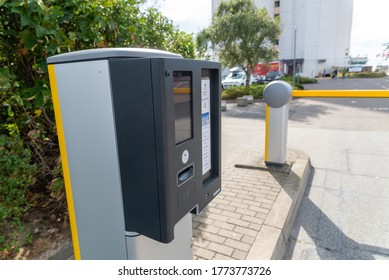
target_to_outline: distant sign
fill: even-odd
[[[279,62],[277,61],[273,62],[270,62],[269,69],[270,72],[278,72],[280,70],[279,67]]]
[[[368,58],[366,57],[352,57],[350,63],[353,64],[366,64],[368,60]]]
[[[355,67],[351,67],[349,68],[349,72],[362,72],[363,68],[362,70],[362,67],[356,66]]]

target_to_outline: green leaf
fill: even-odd
[[[0,135],[0,147],[4,147],[6,143],[6,136],[4,135]]]
[[[0,88],[2,88],[6,90],[12,88],[12,85],[10,81],[10,76],[9,69],[7,68],[3,68],[1,69],[0,70]]]
[[[27,48],[32,49],[37,43],[37,39],[34,33],[29,29],[26,29],[21,32],[20,31],[20,36],[21,40]]]
[[[51,6],[50,8],[50,12],[49,12],[51,16],[55,18],[63,16],[63,11],[62,13],[61,7],[57,6]]]
[[[36,36],[39,37],[37,38],[42,37],[49,34],[48,30],[44,27],[39,25],[35,27],[36,29]]]
[[[31,18],[29,14],[24,10],[20,10],[19,14],[21,21],[21,26],[23,27],[28,26],[31,22]]]
[[[72,32],[69,32],[68,34],[69,38],[73,41],[75,41],[77,37],[76,33]]]

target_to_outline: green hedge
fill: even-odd
[[[310,84],[317,83],[317,80],[302,76],[298,76],[300,77],[296,77],[296,82],[298,82],[300,84]],[[292,84],[293,78],[294,77],[287,75],[280,79],[286,81]]]
[[[238,87],[231,87],[227,89],[222,92],[222,99],[225,100],[233,100],[239,97],[241,97],[247,95],[252,95],[254,99],[262,99],[263,97],[263,91],[266,86],[266,84],[254,84],[248,87],[244,86]],[[292,89],[303,90],[304,90],[304,86],[300,84],[295,84]],[[290,84],[292,84],[291,81]]]
[[[377,73],[369,72],[363,72],[361,73],[350,73],[349,77],[352,78],[380,78],[387,77],[387,75],[385,73],[381,72]]]
[[[252,85],[248,87],[244,86],[238,87],[231,87],[223,91],[222,95],[222,99],[225,100],[231,100],[247,95],[252,95],[254,99],[261,99],[263,91],[266,85]]]

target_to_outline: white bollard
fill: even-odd
[[[281,166],[286,164],[287,142],[288,119],[289,113],[289,104],[292,94],[292,87],[287,83],[283,81],[275,81],[268,84],[264,90],[263,97],[266,103],[266,129],[265,152],[265,163],[269,165],[279,165]]]

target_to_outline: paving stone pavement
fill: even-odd
[[[308,156],[298,151],[288,151],[287,162],[291,167],[286,173],[285,169],[267,168],[259,157],[264,152],[251,149],[240,152],[239,157],[223,164],[222,173],[222,192],[198,215],[192,215],[193,242],[193,260],[234,260],[257,259],[281,259],[284,254],[291,229],[312,168]],[[70,240],[65,245],[42,256],[43,259],[73,259],[72,246]],[[239,168],[234,165],[243,165],[247,168]]]
[[[281,259],[284,254],[291,229],[310,174],[311,168],[309,158],[305,154],[298,151],[288,151],[287,161],[291,167],[287,173],[282,169],[267,169],[260,159],[261,151],[248,150],[240,152],[240,157],[224,164],[222,171],[222,192],[198,215],[192,215],[193,243],[193,260],[234,260],[257,259]],[[45,255],[42,259],[73,259],[71,243],[69,239],[65,246]],[[252,166],[250,168],[238,168],[234,165]]]
[[[268,241],[266,237],[261,240],[257,239],[266,223],[272,210],[278,213],[279,209],[274,209],[277,199],[291,177],[289,173],[270,171],[265,168],[251,169],[234,167],[242,161],[253,161],[252,158],[260,158],[260,152],[251,151],[223,167],[222,174],[222,191],[199,215],[193,216],[193,254],[195,260],[209,260],[213,259],[220,260],[243,260],[249,258],[271,259],[278,241],[270,241],[270,252],[260,252],[264,244],[254,244]],[[293,165],[299,155],[295,152],[288,152],[288,161]],[[287,215],[276,215],[277,223],[283,225]],[[310,160],[305,156],[301,156],[304,160],[304,171]],[[283,245],[280,252],[274,258],[281,258],[285,245]],[[287,237],[282,241],[286,245]],[[299,181],[292,182],[295,186]],[[259,246],[257,253],[254,249]]]

